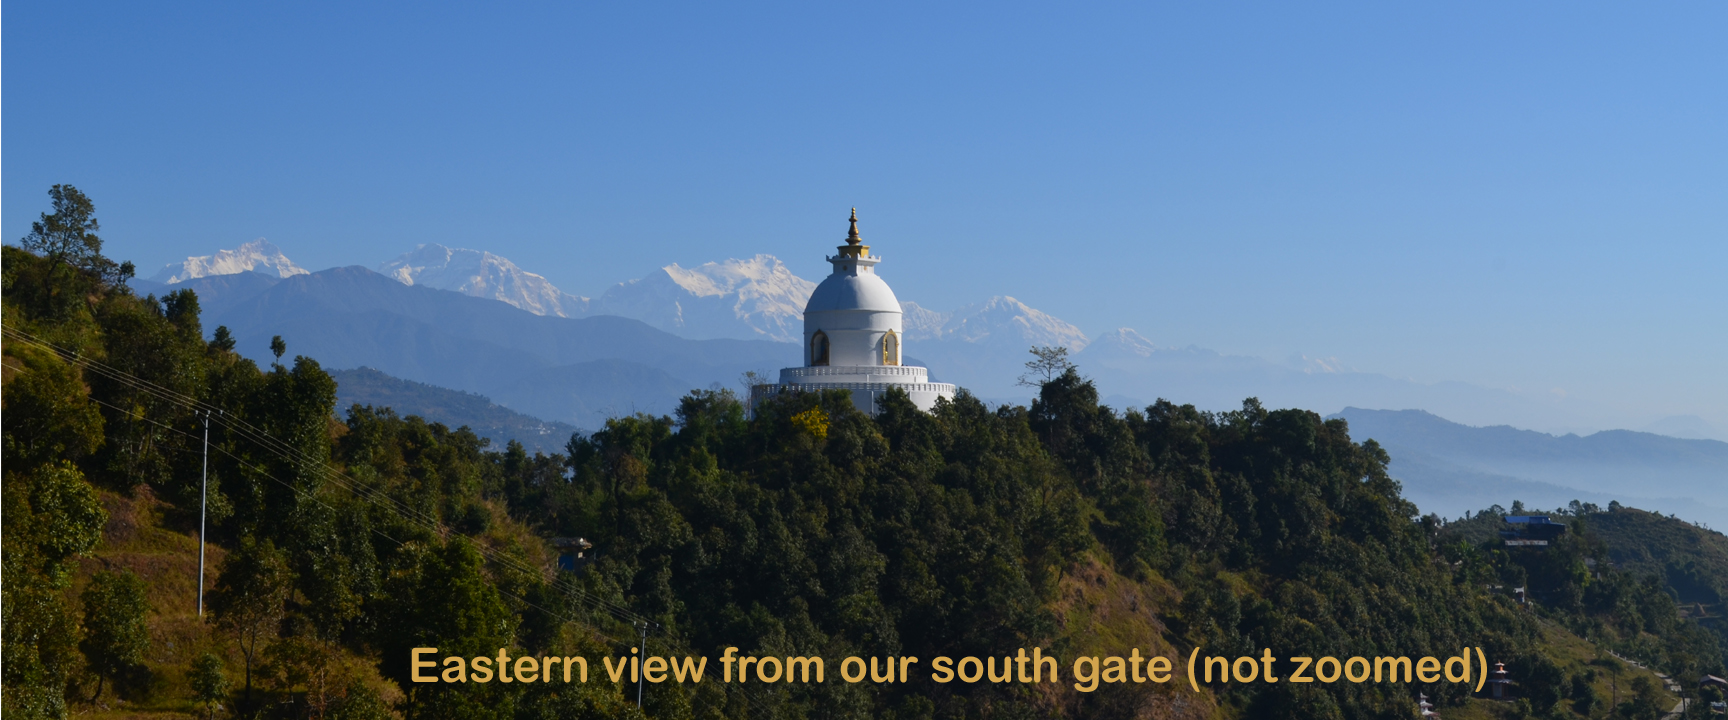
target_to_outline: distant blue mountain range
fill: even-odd
[[[1345,419],[1355,440],[1375,439],[1392,457],[1392,474],[1403,482],[1406,494],[1424,511],[1454,517],[1495,504],[1506,506],[1519,499],[1531,508],[1550,509],[1564,506],[1573,499],[1605,505],[1611,500],[1728,530],[1728,443],[1712,440],[1681,439],[1640,432],[1613,430],[1586,435],[1554,435],[1504,426],[1471,428],[1420,410],[1367,410],[1351,407],[1333,416]]]
[[[234,335],[239,353],[262,362],[269,360],[270,337],[281,334],[291,355],[307,355],[331,369],[370,367],[399,378],[481,394],[506,407],[537,417],[597,430],[608,417],[635,412],[671,413],[680,397],[694,389],[718,386],[735,388],[744,371],[773,371],[798,361],[797,345],[759,340],[689,340],[634,320],[607,315],[576,319],[536,315],[504,303],[450,291],[404,285],[365,268],[353,266],[282,278],[250,272],[193,279],[173,286],[135,280],[134,289],[142,294],[191,287],[200,298],[207,333],[224,324]]]

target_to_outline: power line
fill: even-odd
[[[317,504],[333,512],[337,510],[319,499],[311,493],[273,475],[265,468],[254,464],[222,447],[218,446],[217,451],[229,457],[244,468],[284,486],[304,499]],[[524,605],[573,622],[581,622],[578,618],[541,606],[520,595],[495,587],[499,591],[519,601]],[[407,547],[408,543],[374,527],[369,529],[374,533],[402,547]],[[193,437],[184,431],[149,418],[138,418],[144,421],[161,427],[167,431]],[[622,644],[630,644],[622,638],[594,627],[594,631],[610,640]],[[91,401],[119,412],[127,412],[124,409],[100,399],[91,397]]]

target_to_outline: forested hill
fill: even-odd
[[[1531,568],[1539,574],[1558,571],[1550,565],[1554,556],[1588,558],[1587,568],[1608,569],[1610,576],[1641,584],[1643,594],[1660,593],[1670,600],[1660,603],[1662,616],[1668,617],[1667,605],[1676,605],[1673,617],[1704,629],[1719,647],[1711,653],[1728,656],[1728,604],[1728,536],[1680,519],[1616,504],[1606,508],[1574,501],[1569,508],[1534,510],[1515,500],[1510,510],[1497,505],[1444,524],[1439,533],[1440,543],[1484,547],[1495,545],[1501,531],[1507,530],[1506,515],[1542,514],[1568,526],[1568,536],[1558,545],[1560,552],[1506,550],[1505,557],[1519,560],[1519,567],[1502,578],[1514,585],[1523,584]],[[1539,593],[1549,590],[1540,581],[1532,587]]]
[[[928,415],[894,395],[875,419],[858,413],[843,392],[782,395],[750,416],[729,391],[693,392],[668,416],[624,416],[569,444],[570,455],[485,450],[474,433],[363,405],[335,417],[336,383],[315,359],[283,352],[265,367],[239,356],[225,330],[206,341],[195,292],[137,298],[94,244],[32,240],[4,251],[5,711],[23,718],[116,706],[134,714],[223,712],[273,717],[576,718],[632,716],[634,690],[609,683],[421,684],[409,682],[409,648],[432,646],[452,655],[547,654],[600,658],[629,654],[639,623],[650,623],[649,654],[744,654],[997,657],[1040,646],[1062,657],[1128,652],[1182,657],[1197,645],[1216,655],[1423,656],[1477,645],[1513,670],[1532,713],[1599,716],[1611,690],[1567,627],[1685,677],[1723,667],[1712,640],[1679,617],[1671,599],[1609,569],[1596,578],[1582,569],[1601,549],[1581,542],[1539,558],[1509,555],[1490,544],[1440,543],[1437,525],[1402,498],[1379,446],[1352,442],[1346,422],[1247,401],[1239,411],[1215,414],[1162,402],[1122,415],[1098,404],[1097,390],[1072,367],[1053,375],[1030,406],[988,407],[965,393]],[[645,715],[656,718],[1284,717],[1357,718],[1409,717],[1418,690],[1450,709],[1468,702],[1457,684],[1215,684],[1199,695],[1173,684],[1111,684],[1086,694],[1067,684],[936,683],[916,672],[904,683],[650,685]],[[210,613],[193,615],[203,410],[210,410]],[[548,539],[575,535],[591,540],[599,558],[578,573],[558,572]],[[1630,689],[1616,670],[1616,698],[1635,716],[1672,703],[1648,682]],[[1536,607],[1522,607],[1490,587],[1515,576],[1542,590]]]
[[[1575,532],[1584,534],[1591,543],[1600,544],[1602,559],[1631,577],[1656,583],[1678,603],[1680,614],[1711,630],[1728,654],[1728,604],[1728,536],[1682,520],[1616,504],[1606,509],[1588,503],[1550,511],[1530,511],[1517,502],[1511,512],[1495,506],[1446,525],[1442,536],[1479,544],[1496,536],[1506,525],[1503,519],[1506,514],[1536,513],[1549,515],[1553,520],[1570,523]]]
[[[1632,508],[1622,508],[1618,511],[1586,515],[1588,526],[1607,545],[1610,559],[1618,566],[1641,575],[1656,575],[1664,579],[1682,603],[1701,603],[1719,607],[1712,614],[1721,620],[1724,599],[1728,599],[1728,537],[1719,532],[1698,527],[1684,521]],[[1728,625],[1724,625],[1724,635],[1728,635]]]
[[[396,378],[372,368],[362,368],[329,371],[337,383],[337,407],[339,411],[356,404],[392,408],[402,415],[415,415],[453,427],[467,426],[481,437],[489,440],[493,449],[500,449],[512,441],[519,442],[527,452],[555,453],[563,449],[578,428],[566,423],[542,420],[522,414],[496,404],[484,396]]]

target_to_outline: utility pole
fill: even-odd
[[[638,625],[641,635],[640,645],[641,649],[639,653],[640,658],[637,662],[645,664],[646,658],[646,640],[648,629],[648,623],[645,621],[638,621]],[[645,672],[638,672],[638,697],[637,702],[639,710],[642,706],[643,700],[643,683]]]
[[[198,616],[202,619],[204,612],[205,559],[208,463],[208,444],[210,413],[206,410],[202,412],[204,429],[200,516],[199,549],[198,601],[197,606]]]

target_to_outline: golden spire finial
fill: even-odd
[[[857,225],[856,208],[853,207],[850,219],[850,229],[845,244],[838,247],[840,254],[836,257],[853,258],[868,258],[870,247],[862,244]]]

